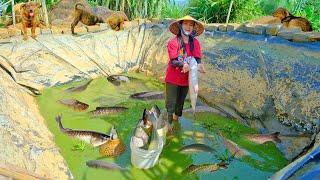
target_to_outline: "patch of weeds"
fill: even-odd
[[[74,151],[84,151],[86,146],[86,144],[82,141],[80,142],[79,143],[74,145],[71,150]]]

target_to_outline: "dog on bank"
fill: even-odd
[[[84,9],[84,5],[80,3],[76,3],[74,7],[74,20],[72,24],[71,23],[71,28],[72,34],[77,34],[73,32],[76,25],[77,25],[79,21],[88,26],[94,25],[98,23],[104,23],[104,20],[101,18],[95,15],[90,13],[83,9],[79,9],[78,6],[82,6]]]
[[[128,21],[129,20],[125,13],[120,11],[118,11],[113,13],[107,18],[107,22],[112,29],[116,31],[122,30],[124,29],[123,24],[124,26],[124,21]]]
[[[39,15],[39,10],[41,6],[41,4],[34,2],[29,2],[25,3],[19,3],[13,6],[15,7],[13,8],[16,14],[16,18],[17,22],[21,22],[22,27],[23,39],[23,40],[27,40],[28,39],[27,32],[27,28],[31,28],[31,33],[32,33],[31,37],[34,39],[36,39],[36,35],[35,33],[36,27],[44,28],[45,27],[40,20]]]
[[[281,20],[281,23],[285,26],[283,27],[290,28],[295,28],[295,27],[299,28],[303,31],[305,32],[312,31],[311,23],[305,18],[293,16],[287,9],[279,7],[274,13],[273,11],[273,16]]]

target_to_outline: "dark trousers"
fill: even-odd
[[[173,113],[178,116],[181,116],[184,104],[184,101],[187,95],[189,88],[188,86],[180,86],[168,83],[166,83],[166,92],[165,101],[166,107],[168,114],[168,118],[169,122],[171,122]]]

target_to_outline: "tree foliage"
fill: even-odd
[[[283,7],[289,10],[293,15],[307,18],[312,24],[314,30],[320,31],[320,0],[234,0],[234,2],[230,16],[230,22],[234,22],[241,23],[264,16],[269,16],[279,7]],[[226,22],[227,12],[231,0],[189,0],[189,4],[187,8],[187,13],[205,22],[223,23]]]
[[[112,10],[120,10],[125,12],[130,19],[141,18],[167,18],[165,17],[178,18],[187,14],[192,16],[195,18],[207,23],[211,22],[220,23],[226,22],[228,10],[231,0],[188,0],[188,4],[185,6],[180,6],[174,3],[174,0],[87,0],[93,6],[105,6]],[[230,16],[229,22],[234,22],[241,23],[264,16],[271,15],[273,11],[279,7],[283,7],[289,10],[293,15],[307,18],[312,24],[313,30],[320,31],[320,0],[234,0]],[[49,9],[60,1],[58,0],[46,0],[48,10]],[[17,0],[15,2],[25,2],[28,0]],[[7,11],[11,11],[11,7],[9,7]]]

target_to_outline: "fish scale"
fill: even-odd
[[[123,107],[116,106],[112,107],[96,107],[96,110],[91,111],[91,112],[94,116],[98,116],[107,115],[112,113],[116,113],[121,112],[128,109],[129,108]]]

